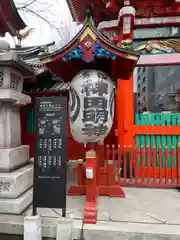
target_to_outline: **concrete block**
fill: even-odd
[[[29,189],[33,184],[33,166],[32,164],[28,164],[28,165],[9,173],[0,173],[0,198],[16,198]]]
[[[57,226],[58,218],[46,217],[41,216],[42,218],[42,237],[45,238],[49,238],[56,239]]]
[[[72,240],[72,219],[63,218],[59,218],[57,224],[57,229],[56,240]]]
[[[42,234],[41,217],[37,215],[38,216],[29,216],[24,219],[24,240],[41,240],[42,238]]]
[[[72,225],[72,233],[73,239],[80,239],[82,238],[83,230],[82,231],[83,227],[83,221],[81,220],[73,220]]]
[[[20,214],[32,203],[33,197],[33,191],[34,190],[30,189],[24,193],[20,196],[18,198],[14,199],[1,198],[0,201],[0,213],[9,214]]]
[[[23,228],[24,220],[24,216],[18,215],[13,215],[7,214],[9,215],[4,214],[0,214],[0,233],[12,235],[23,235]]]
[[[0,172],[6,172],[11,171],[16,168],[20,166],[25,164],[29,159],[29,146],[27,145],[22,145],[20,146],[15,148],[5,149],[0,149]]]

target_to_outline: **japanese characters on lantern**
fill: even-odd
[[[107,135],[110,131],[112,126],[114,115],[114,88],[113,84],[111,80],[104,72],[96,70],[83,70],[75,76],[71,83],[70,90],[69,110],[70,120],[70,125],[72,134],[75,140],[81,143],[96,142],[102,142]]]

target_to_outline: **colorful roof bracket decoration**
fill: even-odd
[[[123,49],[118,47],[110,42],[105,36],[100,33],[94,25],[91,17],[88,17],[83,27],[80,32],[76,35],[74,39],[61,49],[51,54],[41,58],[42,62],[47,65],[47,67],[61,77],[66,81],[71,79],[72,77],[70,73],[71,71],[74,74],[85,68],[101,69],[114,78],[129,79],[139,58],[139,53],[134,52]],[[62,72],[66,69],[65,73]],[[68,76],[70,79],[67,79]]]

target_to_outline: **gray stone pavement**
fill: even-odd
[[[175,224],[180,225],[180,193],[176,190],[168,189],[164,189],[132,188],[123,188],[127,197],[123,199],[118,198],[102,197],[101,196],[97,197],[97,201],[98,221],[126,222],[133,223],[156,224]],[[67,196],[67,217],[73,219],[82,220],[85,203],[85,196]],[[61,216],[61,210],[57,209],[45,209],[38,209],[39,214],[45,217],[57,217]],[[26,216],[32,213],[32,205],[22,214]]]
[[[105,197],[97,196],[97,210],[98,220],[96,225],[83,225],[83,214],[85,203],[85,196],[67,196],[67,217],[73,219],[73,239],[82,239],[81,236],[84,236],[83,240],[102,240],[115,240],[119,239],[124,240],[131,240],[129,239],[138,240],[157,240],[180,239],[180,192],[174,189],[133,188],[129,187],[124,189],[126,195],[125,199]],[[0,214],[0,233],[6,233],[19,235],[23,235],[23,225],[24,217],[32,214],[32,206],[29,206],[23,213],[21,216],[13,215],[8,215]],[[58,218],[61,217],[61,210],[57,209],[38,209],[38,213],[44,218],[42,219],[43,225],[43,237],[56,238],[56,226]],[[69,171],[68,186],[75,180],[71,171]]]
[[[73,219],[73,239],[80,239],[83,231],[84,240],[107,240],[115,240],[120,238],[122,240],[128,239],[143,240],[180,239],[180,192],[174,189],[133,188],[129,187],[124,189],[126,195],[125,199],[105,197],[97,196],[97,218],[98,220],[96,225],[83,225],[83,220],[85,201],[85,196],[67,196],[67,217]],[[53,226],[54,222],[61,214],[61,210],[57,209],[38,209],[38,213],[45,217],[45,226],[49,220],[50,226]],[[72,170],[73,164],[68,166],[68,188],[77,179]],[[22,214],[26,216],[32,213],[32,205]],[[47,231],[54,228],[44,228],[44,236],[50,233]],[[52,230],[51,231],[52,236],[54,236]]]
[[[96,225],[83,225],[82,220],[85,200],[85,196],[77,197],[73,197],[67,196],[67,217],[73,219],[73,239],[81,239],[82,231],[84,236],[83,240],[91,240],[89,239],[98,240],[115,240],[119,239],[123,240],[127,239],[128,240],[132,239],[139,240],[156,240],[180,239],[180,194],[178,191],[170,189],[156,189],[134,188],[123,188],[126,194],[126,198],[122,199],[106,197],[97,197],[98,221]],[[23,234],[23,221],[25,216],[32,214],[32,205],[20,216],[14,215],[0,215],[0,233],[6,233],[19,235]],[[43,217],[43,236],[46,237],[55,238],[56,234],[56,226],[58,218],[62,215],[60,209],[38,209],[38,213]]]

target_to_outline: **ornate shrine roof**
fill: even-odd
[[[53,47],[55,44],[55,42],[50,43],[45,45],[36,46],[22,47],[14,48],[13,50],[17,51],[16,52],[20,57],[24,63],[25,63],[35,71],[37,71],[40,69],[44,69],[45,67],[45,66],[40,60],[40,56],[48,54],[51,52],[53,52]]]
[[[12,66],[16,69],[21,71],[26,79],[26,81],[35,82],[36,80],[36,75],[37,75],[44,72],[48,72],[48,70],[45,65],[43,65],[39,58],[40,55],[45,55],[52,51],[52,48],[50,51],[50,48],[54,46],[55,42],[46,45],[27,47],[21,47],[19,46],[15,48],[11,48],[9,47],[7,42],[3,41],[2,45],[3,47],[4,48],[0,49],[0,65],[3,66]]]
[[[83,22],[85,18],[87,8],[91,10],[92,15],[96,21],[98,23],[102,21],[106,21],[113,20],[117,19],[120,8],[123,6],[124,0],[93,0],[89,1],[87,0],[67,0],[68,5],[72,15],[75,21],[79,22]],[[174,4],[175,0],[157,0],[153,1],[147,0],[130,0],[131,4],[135,7],[136,11],[136,17],[139,18],[161,17],[174,16],[180,16],[180,5],[175,7]]]
[[[9,32],[12,36],[16,36],[18,31],[25,28],[26,26],[26,25],[20,16],[15,5],[13,0],[1,0],[0,3],[0,36],[4,36],[6,32]]]
[[[85,69],[97,69],[101,70],[105,72],[113,78],[116,79],[118,78],[127,79],[131,76],[139,57],[138,53],[120,48],[110,42],[105,36],[100,33],[94,25],[91,17],[89,16],[85,22],[84,26],[76,36],[64,47],[58,51],[45,56],[41,58],[43,64],[44,64],[54,73],[59,76],[65,81],[70,81],[80,70]]]

